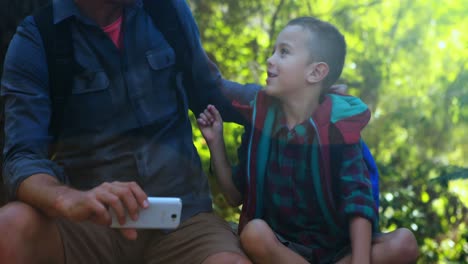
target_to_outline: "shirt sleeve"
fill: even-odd
[[[343,148],[343,160],[340,174],[342,202],[342,208],[345,214],[350,218],[356,216],[362,217],[368,219],[372,224],[375,229],[377,222],[377,209],[372,194],[372,188],[367,167],[362,156],[362,151],[359,143],[349,145],[345,144]]]
[[[51,112],[48,84],[48,71],[42,41],[33,17],[29,16],[20,25],[10,44],[5,58],[3,75],[1,85],[1,95],[4,102],[5,120],[5,143],[3,152],[4,160],[3,175],[9,198],[15,200],[17,189],[21,182],[33,174],[44,173],[57,177],[59,167],[48,159],[48,151],[52,138],[48,132]]]
[[[251,84],[244,85],[223,79],[222,75],[217,67],[208,57],[202,46],[199,31],[190,9],[185,0],[174,1],[176,5],[176,9],[181,19],[181,24],[186,34],[188,47],[191,53],[191,61],[184,75],[184,86],[188,86],[187,92],[189,107],[196,116],[204,110],[208,104],[214,104],[220,112],[225,122],[234,122],[243,125],[247,124],[247,120],[232,105],[232,101],[247,102],[253,100],[257,91],[261,88],[259,85]]]

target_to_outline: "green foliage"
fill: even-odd
[[[468,263],[468,168],[468,141],[465,132],[468,128],[468,37],[464,32],[468,26],[468,1],[406,0],[399,1],[383,0],[341,0],[337,1],[277,0],[266,1],[254,0],[191,0],[190,3],[199,24],[204,46],[210,55],[217,63],[226,78],[244,83],[249,82],[264,84],[266,64],[275,37],[288,20],[297,16],[312,15],[336,25],[345,35],[348,46],[347,60],[340,82],[348,84],[350,93],[361,97],[371,108],[373,117],[363,136],[374,154],[381,173],[381,226],[385,232],[400,227],[408,227],[414,231],[421,249],[420,263]],[[210,175],[216,211],[229,220],[238,219],[239,208],[228,208],[213,179]],[[242,132],[242,127],[227,125],[225,131],[230,159],[234,161]],[[208,169],[209,151],[197,131],[194,136],[204,164]]]

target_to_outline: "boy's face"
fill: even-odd
[[[310,52],[308,46],[311,40],[311,34],[308,30],[304,30],[302,26],[295,25],[288,26],[281,31],[277,38],[272,56],[267,60],[268,68],[268,77],[266,81],[266,86],[265,90],[269,95],[277,97],[288,96],[296,93],[300,96],[301,92],[305,90],[308,86],[307,77],[310,71],[313,66],[310,60]]]

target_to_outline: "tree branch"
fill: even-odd
[[[276,31],[276,22],[278,18],[279,13],[281,9],[285,2],[285,0],[280,0],[280,2],[276,8],[275,12],[274,12],[270,26],[269,36],[270,42],[271,43],[272,43],[273,37]]]

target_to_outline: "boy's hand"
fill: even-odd
[[[222,140],[223,132],[223,122],[220,114],[216,108],[212,105],[208,105],[204,112],[200,114],[199,118],[197,120],[198,125],[205,139],[209,145],[217,141]]]

